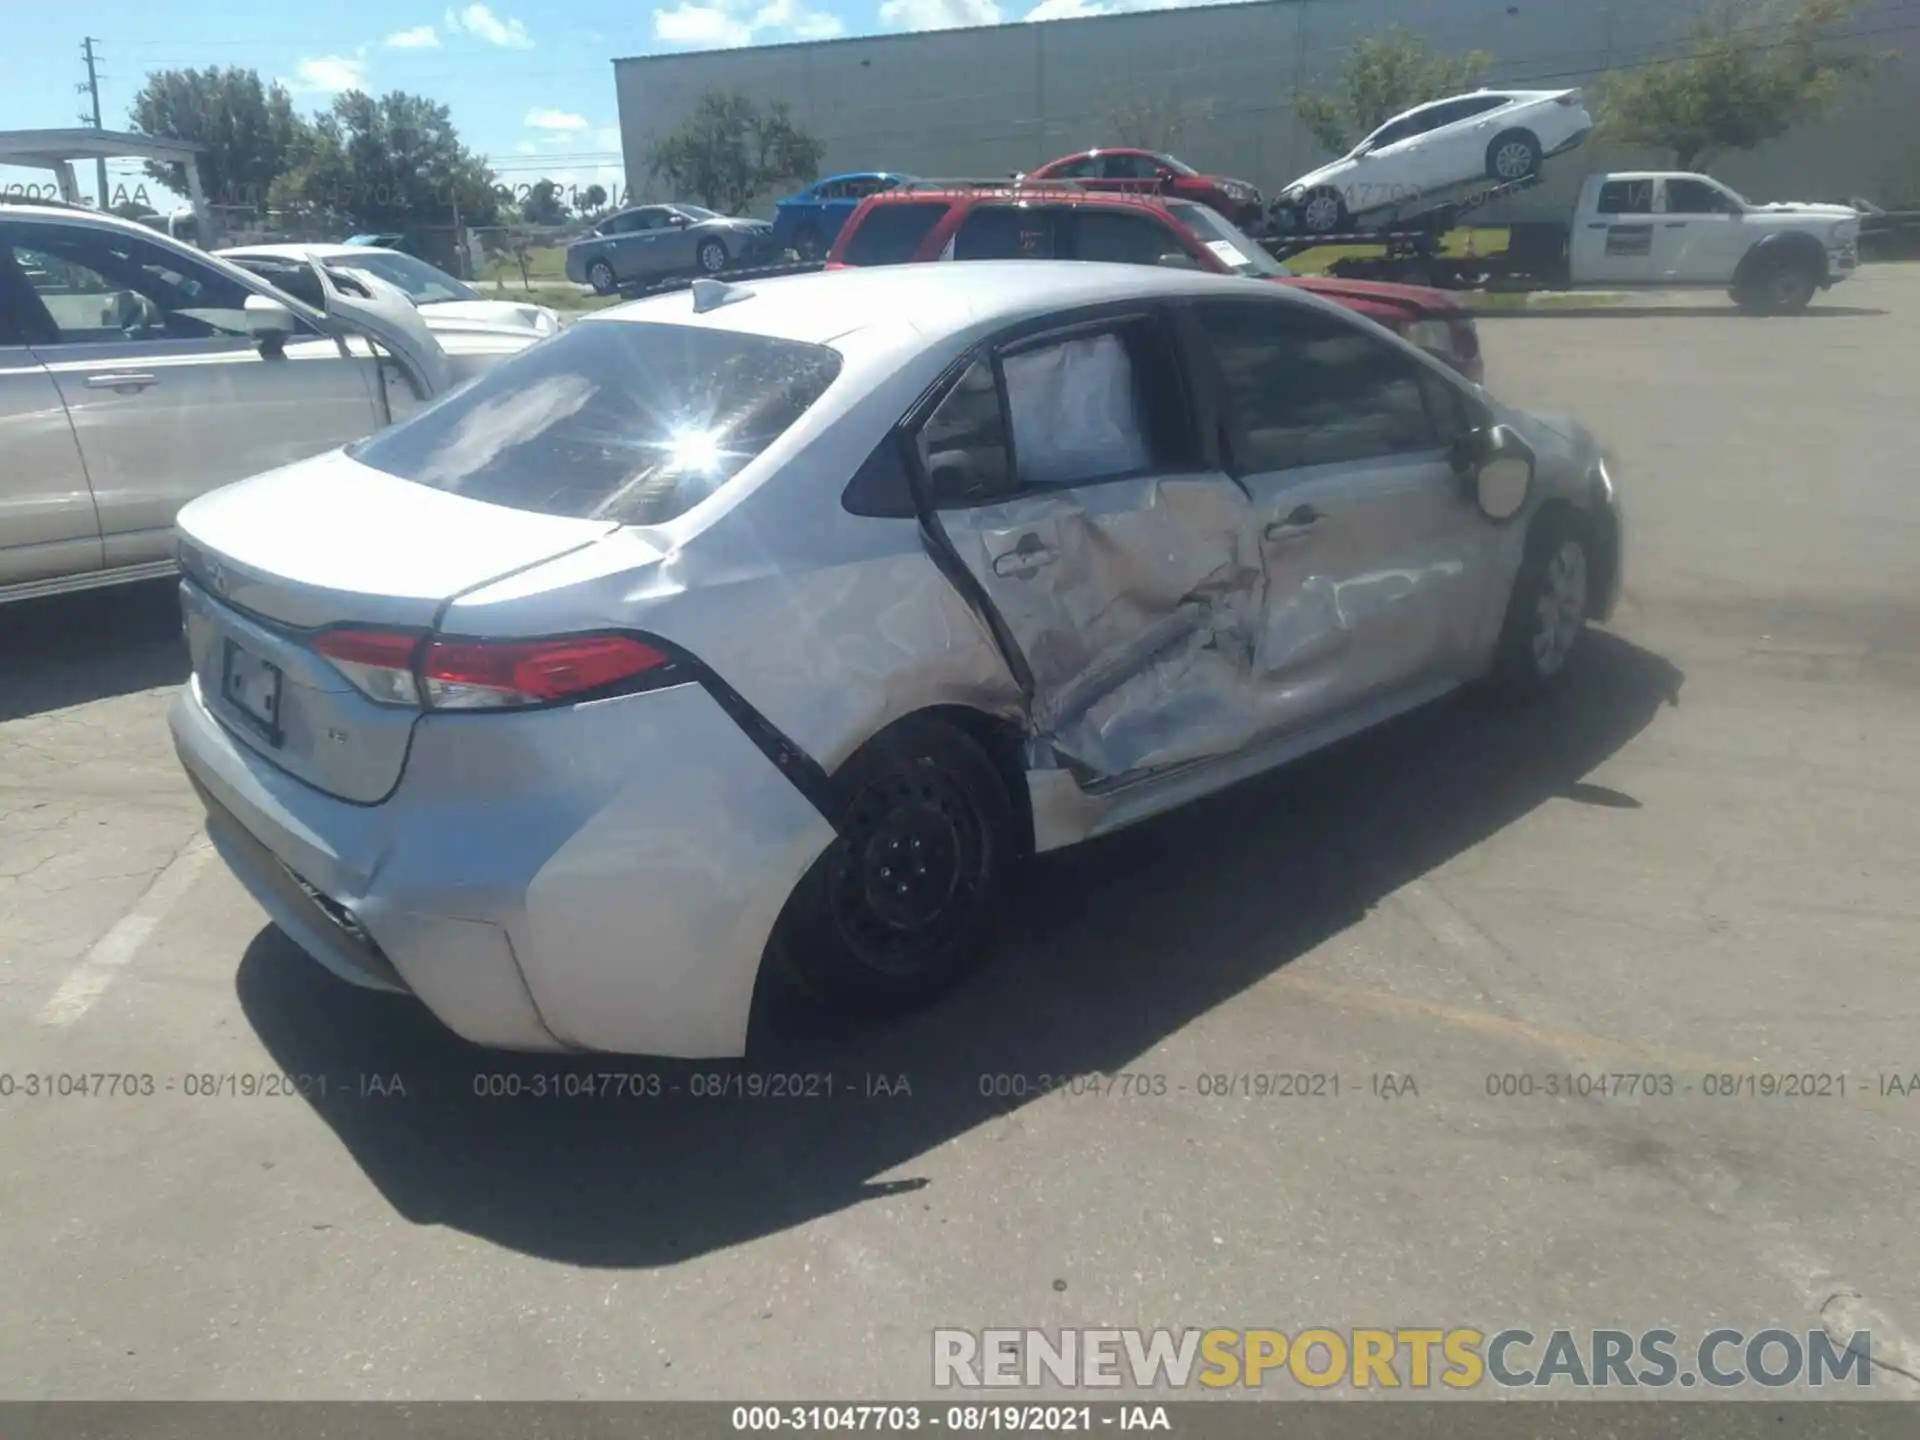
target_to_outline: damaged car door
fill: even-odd
[[[1471,672],[1487,620],[1487,556],[1495,535],[1453,463],[1452,443],[1470,424],[1468,393],[1393,338],[1330,308],[1275,304],[1251,299],[1197,302],[1189,313],[1217,370],[1212,383],[1226,403],[1227,465],[1251,496],[1253,525],[1265,573],[1265,608],[1252,664],[1265,733],[1276,734],[1326,723],[1424,687],[1448,688]]]
[[[1169,325],[1161,313],[1107,315],[1018,337],[979,356],[929,412],[915,438],[933,506],[953,548],[999,619],[1027,697],[1033,731],[1089,781],[1118,778],[1229,752],[1246,742],[1255,723],[1251,662],[1261,603],[1261,573],[1246,493],[1218,467],[1196,418]]]

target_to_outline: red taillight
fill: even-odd
[[[433,641],[420,666],[428,701],[434,708],[478,708],[549,703],[616,684],[668,664],[670,657],[652,646],[626,636],[591,636],[524,642],[466,641]]]
[[[405,632],[344,628],[321,632],[311,645],[369,698],[382,703],[441,709],[492,709],[548,704],[607,688],[669,664],[670,657],[656,647],[626,636],[595,635],[531,641],[433,640]]]

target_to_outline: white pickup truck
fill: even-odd
[[[1521,221],[1511,224],[1505,253],[1481,257],[1443,253],[1447,234],[1471,223],[1465,216],[1485,203],[1503,198],[1528,180],[1482,190],[1366,231],[1328,236],[1286,229],[1268,233],[1262,244],[1279,260],[1330,243],[1384,249],[1384,255],[1342,255],[1327,271],[1335,277],[1405,283],[1439,288],[1520,287],[1581,288],[1724,287],[1742,308],[1761,314],[1788,314],[1804,309],[1816,293],[1848,277],[1856,269],[1863,214],[1847,205],[1754,204],[1713,178],[1696,173],[1639,171],[1592,174],[1585,180],[1570,222]]]
[[[1786,314],[1804,309],[1816,293],[1852,275],[1858,263],[1859,213],[1846,206],[1811,204],[1753,204],[1717,180],[1701,174],[1669,172],[1621,172],[1588,176],[1577,204],[1567,250],[1568,278],[1574,286],[1643,287],[1662,286],[1725,287],[1741,308],[1763,314]]]

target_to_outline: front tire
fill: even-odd
[[[794,237],[794,248],[802,262],[812,263],[824,259],[828,249],[823,234],[817,226],[809,224],[799,228]]]
[[[1013,803],[997,768],[974,739],[941,721],[916,717],[885,731],[844,766],[833,782],[844,801],[837,836],[795,888],[775,936],[776,955],[788,981],[834,1010],[862,1017],[897,1014],[924,1007],[953,987],[981,959],[1016,847]]]
[[[697,264],[705,275],[715,275],[728,268],[729,258],[725,245],[717,239],[709,239],[701,242],[696,255]]]
[[[1530,131],[1512,130],[1498,135],[1489,146],[1487,154],[1487,174],[1494,182],[1503,184],[1520,181],[1537,173],[1543,164],[1543,154],[1539,140]]]
[[[614,270],[606,259],[596,259],[587,268],[586,277],[589,285],[596,295],[607,295],[613,293],[617,287],[617,281]]]
[[[1496,652],[1493,678],[1499,688],[1522,699],[1538,696],[1560,684],[1585,632],[1591,608],[1595,557],[1589,532],[1574,511],[1557,507],[1544,512],[1532,525]]]

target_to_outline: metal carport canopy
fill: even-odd
[[[78,128],[0,131],[0,164],[52,170],[57,176],[63,199],[78,204],[78,190],[72,168],[74,160],[131,158],[182,163],[186,173],[191,207],[204,235],[207,213],[197,161],[206,147],[198,143],[127,132]]]

